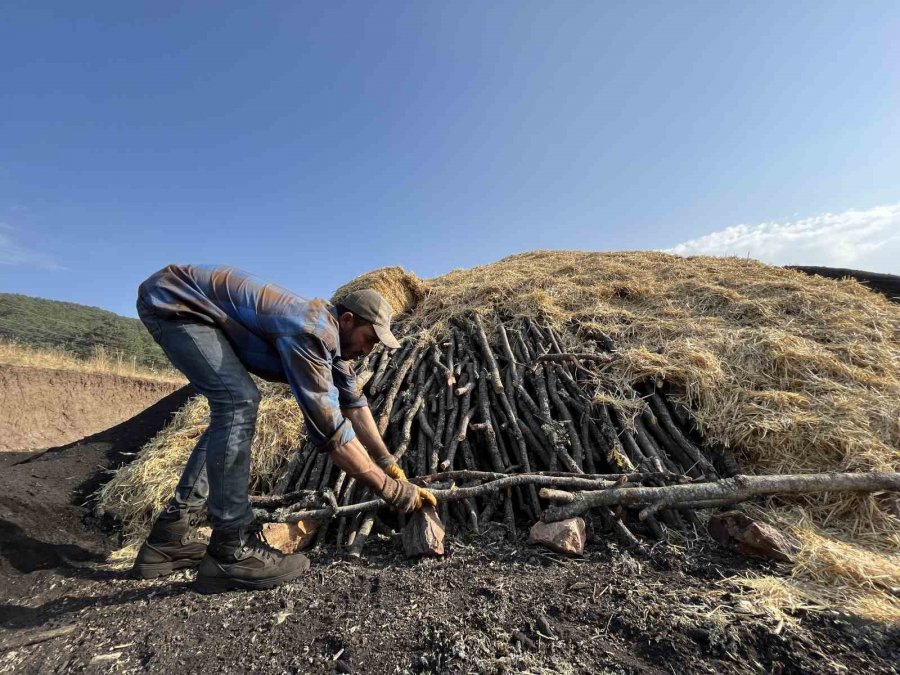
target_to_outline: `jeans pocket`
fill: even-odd
[[[160,324],[150,308],[143,299],[139,297],[136,305],[138,317],[148,330],[154,339],[159,343],[161,330]]]

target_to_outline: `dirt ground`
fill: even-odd
[[[0,473],[0,672],[33,673],[179,672],[368,673],[598,673],[899,672],[900,630],[839,615],[797,612],[784,623],[758,611],[727,578],[750,571],[787,573],[787,569],[723,551],[706,540],[685,547],[655,546],[647,557],[631,556],[595,532],[583,558],[567,559],[526,543],[524,531],[511,543],[498,524],[479,536],[451,537],[445,559],[409,562],[389,539],[372,543],[364,560],[353,560],[331,550],[311,552],[312,570],[298,582],[268,591],[201,596],[191,590],[192,571],[155,581],[136,581],[102,563],[118,541],[86,516],[81,504],[108,474],[103,469],[119,465],[162,425],[187,394],[181,390],[132,420],[84,441],[40,454],[5,456]]]
[[[105,373],[96,373],[0,364],[0,451],[23,451],[71,443],[91,434],[97,433],[132,417],[182,386],[176,383]]]

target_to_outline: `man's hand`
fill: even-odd
[[[383,457],[380,457],[374,461],[389,477],[399,481],[408,481],[407,477],[405,473],[391,454]]]
[[[403,513],[410,513],[419,509],[428,504],[432,506],[437,506],[437,499],[431,492],[406,481],[400,481],[388,476],[385,481],[381,496],[389,506]]]

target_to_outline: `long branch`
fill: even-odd
[[[741,475],[713,482],[685,484],[661,487],[640,487],[618,488],[577,493],[576,498],[572,503],[547,509],[541,517],[546,521],[555,521],[573,517],[597,506],[658,504],[672,506],[684,503],[727,499],[734,502],[747,500],[754,497],[778,494],[804,494],[829,491],[874,492],[883,490],[900,491],[900,473],[822,473],[820,474],[759,476]]]

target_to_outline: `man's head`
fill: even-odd
[[[376,343],[381,340],[389,349],[399,348],[400,344],[390,331],[392,308],[382,295],[371,289],[365,289],[347,294],[336,306],[338,317],[342,357],[350,359],[370,354]]]

